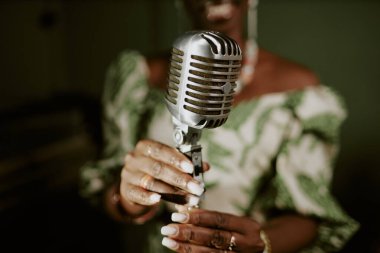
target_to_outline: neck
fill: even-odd
[[[243,52],[243,59],[239,78],[238,83],[237,82],[238,86],[237,92],[240,92],[244,87],[253,83],[253,80],[258,57],[258,48],[254,41],[244,41],[242,48]]]

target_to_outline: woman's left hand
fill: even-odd
[[[172,221],[177,223],[172,223],[162,227],[161,232],[164,236],[162,244],[174,251],[179,252],[203,253],[216,252],[224,253],[227,252],[244,252],[248,253],[263,252],[265,245],[260,236],[261,227],[259,223],[252,219],[247,217],[242,217],[224,213],[199,209],[194,209],[188,212],[172,213]]]

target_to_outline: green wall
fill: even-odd
[[[380,101],[377,97],[380,93],[380,88],[377,84],[380,79],[379,63],[380,55],[380,3],[373,1],[352,1],[346,2],[340,1],[287,1],[262,3],[260,15],[260,27],[259,36],[261,45],[266,47],[287,57],[306,64],[318,73],[322,82],[335,88],[342,94],[346,101],[350,115],[345,126],[345,132],[351,133],[345,136],[344,141],[351,144],[352,150],[345,149],[354,153],[358,151],[354,146],[379,142],[380,132],[376,130],[380,128]]]

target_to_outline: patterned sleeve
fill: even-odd
[[[110,65],[107,71],[102,101],[103,109],[103,131],[105,143],[101,160],[89,162],[82,167],[80,171],[80,175],[81,185],[80,192],[83,197],[87,198],[96,203],[99,199],[100,195],[109,183],[113,182],[115,175],[120,171],[125,154],[132,149],[139,138],[139,125],[146,106],[145,102],[148,92],[147,77],[148,69],[144,58],[138,52],[132,51],[125,51]]]
[[[347,115],[341,99],[329,88],[322,86],[316,88],[308,89],[304,92],[296,92],[288,97],[286,106],[291,109],[295,119],[291,124],[287,132],[286,140],[282,146],[275,160],[276,171],[272,186],[276,193],[268,208],[279,210],[294,210],[299,213],[317,218],[320,222],[317,239],[314,244],[303,252],[334,252],[340,250],[358,228],[358,223],[352,219],[345,213],[331,194],[330,187],[335,159],[337,154],[340,125]]]

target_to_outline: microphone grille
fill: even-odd
[[[217,127],[225,123],[232,107],[234,88],[236,88],[236,81],[238,77],[240,61],[232,61],[207,58],[197,55],[191,55],[190,67],[191,67],[186,85],[185,100],[184,109],[208,118],[207,122],[204,127],[209,128]]]
[[[208,31],[210,32],[205,32],[201,35],[209,44],[213,53],[217,55],[217,54],[224,55],[241,55],[242,53],[240,48],[237,43],[230,38],[221,33],[214,32],[212,31]]]
[[[181,76],[182,67],[184,52],[180,50],[173,47],[172,49],[171,56],[170,64],[169,77],[166,96],[167,101],[175,105],[177,104],[178,94]]]
[[[167,104],[170,111],[178,120],[190,126],[197,128],[213,128],[218,127],[225,123],[231,110],[237,81],[240,72],[242,53],[240,48],[237,43],[228,37],[220,33],[206,31],[208,32],[195,32],[189,33],[177,40],[173,47],[172,51],[166,98]]]

